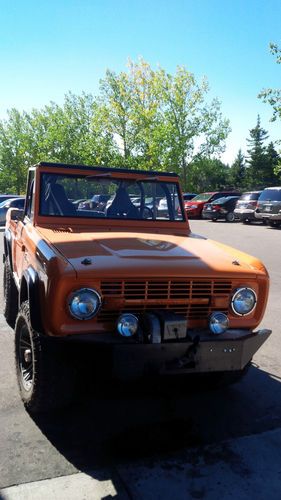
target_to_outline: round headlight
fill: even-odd
[[[209,324],[210,330],[211,330],[213,334],[221,334],[225,332],[228,329],[229,323],[228,317],[223,313],[219,312],[215,312],[211,314]]]
[[[83,288],[76,291],[71,294],[68,304],[71,315],[77,319],[82,320],[87,320],[93,318],[97,313],[101,305],[101,298],[98,292],[92,289],[87,288]]]
[[[240,288],[236,290],[232,298],[231,305],[232,309],[234,313],[241,316],[246,315],[252,312],[256,305],[257,299],[255,291],[250,288],[244,287],[245,288]]]
[[[132,314],[123,314],[118,318],[117,325],[117,329],[120,334],[125,337],[130,337],[134,335],[137,331],[138,327],[138,318]]]

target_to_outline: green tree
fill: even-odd
[[[230,187],[231,183],[230,171],[229,167],[217,159],[201,158],[195,159],[189,166],[187,190],[189,191],[198,193],[208,191],[219,190]]]
[[[25,113],[21,113],[15,109],[11,109],[8,113],[8,118],[0,123],[0,189],[2,192],[15,193],[19,194],[25,192],[26,182],[26,174],[27,166],[30,162],[30,130],[28,122],[28,115]]]
[[[258,115],[257,122],[255,127],[249,131],[251,137],[247,140],[249,148],[247,151],[248,155],[247,160],[247,166],[248,182],[254,187],[263,186],[266,182],[266,168],[268,163],[266,147],[264,143],[268,138],[268,132],[261,127],[260,121],[260,117]]]
[[[180,66],[172,76],[160,68],[153,70],[148,63],[141,59],[136,63],[130,62],[127,72],[115,73],[109,70],[100,84],[100,94],[96,97],[90,94],[75,95],[70,92],[66,95],[62,106],[52,102],[41,109],[33,109],[29,114],[11,110],[6,121],[0,121],[0,182],[2,186],[10,186],[19,191],[24,190],[25,172],[26,167],[41,160],[71,163],[83,163],[122,166],[148,169],[173,170],[180,174],[186,189],[189,176],[189,165],[196,159],[204,158],[213,159],[224,149],[224,141],[230,129],[228,121],[222,118],[218,100],[207,102],[208,85],[206,80],[198,84],[193,74]]]
[[[273,142],[270,142],[266,149],[267,157],[265,172],[264,177],[265,175],[265,185],[268,186],[273,186],[277,181],[278,183],[279,163],[280,157],[274,146]]]
[[[271,105],[273,110],[273,115],[271,119],[274,122],[277,118],[281,119],[281,89],[265,88],[259,93],[258,97],[263,100],[263,102],[267,103]],[[270,43],[270,52],[276,56],[276,60],[277,64],[281,64],[281,49],[276,43]]]
[[[70,163],[95,163],[99,164],[108,163],[114,154],[113,149],[113,140],[110,134],[105,132],[103,124],[102,110],[97,102],[91,94],[83,94],[79,96],[69,93],[65,97],[63,106],[59,106],[52,102],[41,110],[33,110],[29,120],[30,126],[33,131],[32,136],[33,150],[36,151],[38,162],[38,156],[46,160]]]
[[[196,158],[211,158],[224,150],[224,142],[230,130],[228,121],[222,118],[219,101],[215,99],[209,103],[205,100],[209,89],[207,81],[203,80],[199,85],[193,74],[182,67],[178,67],[174,76],[167,73],[162,69],[157,72],[157,88],[162,101],[161,113],[163,117],[164,131],[163,144],[165,144],[164,163],[168,169],[176,170],[181,175],[184,187],[188,186],[189,166]]]
[[[128,165],[137,165],[143,168],[154,168],[177,171],[182,177],[184,186],[187,186],[189,164],[196,158],[217,155],[224,149],[224,141],[230,130],[228,121],[223,119],[220,112],[220,103],[215,99],[209,104],[206,100],[208,85],[205,79],[200,85],[192,74],[182,67],[177,68],[175,75],[168,74],[164,69],[160,68],[154,71],[142,58],[138,63],[130,63],[128,72],[117,75],[109,70],[101,84],[102,99],[107,113],[107,122],[106,126],[115,137],[120,148],[121,161]]]
[[[233,163],[230,168],[230,174],[231,184],[236,188],[240,188],[242,189],[246,187],[246,171],[245,158],[240,149]]]

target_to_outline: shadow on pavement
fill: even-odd
[[[47,438],[65,458],[77,468],[89,474],[94,469],[128,463],[136,460],[155,461],[171,454],[178,457],[189,448],[217,442],[234,437],[259,433],[279,427],[281,423],[281,381],[261,370],[256,366],[252,366],[243,380],[234,386],[217,390],[206,391],[186,378],[180,382],[175,379],[124,384],[104,385],[95,391],[88,389],[75,408],[56,415],[45,415],[34,418],[35,422]]]

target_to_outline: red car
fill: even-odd
[[[189,201],[184,202],[184,207],[187,214],[189,218],[196,217],[201,217],[203,207],[205,203],[210,203],[215,200],[222,197],[229,196],[239,196],[242,194],[235,191],[217,191],[215,192],[207,192],[199,194]]]

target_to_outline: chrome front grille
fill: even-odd
[[[101,280],[100,287],[104,305],[97,317],[97,322],[111,323],[115,322],[119,314],[125,311],[129,311],[137,313],[159,309],[167,309],[184,316],[190,320],[202,322],[206,320],[211,312],[216,309],[213,304],[214,297],[224,297],[227,304],[232,288],[232,281],[208,280],[172,279],[162,279],[148,280],[138,279],[126,280],[118,279],[114,280],[110,280]],[[219,310],[225,310],[221,306]]]

